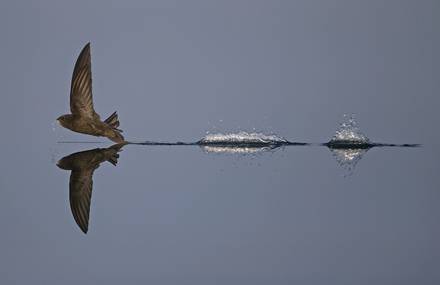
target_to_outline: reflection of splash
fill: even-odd
[[[347,173],[346,177],[352,175],[357,164],[362,158],[364,154],[369,150],[367,149],[334,149],[330,148],[330,150],[335,158],[340,167],[342,167]]]
[[[273,146],[261,147],[246,147],[226,146],[204,145],[200,147],[207,153],[222,154],[232,154],[249,155],[253,155],[257,154],[271,151],[277,148],[278,147]]]
[[[208,134],[197,143],[203,145],[261,145],[282,144],[286,144],[289,142],[283,138],[276,135],[268,135],[261,133],[251,133],[242,131],[237,133],[227,133],[225,134],[221,133],[213,134]]]
[[[344,115],[344,122],[341,123],[339,128],[335,134],[332,138],[329,143],[340,143],[367,144],[371,142],[360,130],[355,119],[353,114],[350,115]]]

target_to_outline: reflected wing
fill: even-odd
[[[94,169],[88,169],[86,170],[72,170],[70,178],[69,188],[70,194],[69,194],[71,210],[74,218],[76,222],[83,232],[87,233],[88,229],[90,208],[92,192],[93,182],[92,178]]]
[[[76,62],[73,73],[72,78],[71,85],[70,102],[70,106],[72,114],[82,116],[93,118],[96,114],[93,107],[92,88],[91,60],[90,47],[90,42],[83,48]]]

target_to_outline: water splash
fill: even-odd
[[[51,123],[51,128],[53,132],[56,132],[57,125],[56,121],[55,121]]]
[[[268,146],[264,147],[244,147],[226,146],[204,145],[200,146],[202,147],[203,151],[207,153],[220,154],[228,154],[249,155],[254,155],[262,153],[271,151],[277,148],[277,147]]]
[[[57,121],[53,121],[51,124],[51,134],[52,134],[55,141],[60,141],[64,139],[66,132],[63,128]]]
[[[241,131],[237,133],[225,133],[227,134],[220,133],[212,134],[208,134],[197,143],[203,145],[273,145],[288,144],[287,140],[279,136],[275,135],[267,135],[262,133]]]
[[[357,164],[362,158],[364,154],[369,150],[367,149],[329,149],[339,165],[339,166],[345,170],[347,174],[344,176],[351,176],[354,172],[355,168]]]
[[[336,131],[335,135],[331,138],[330,143],[348,143],[367,144],[371,142],[360,130],[355,119],[354,114],[349,114],[351,115],[344,114],[344,121],[340,125],[339,129]]]

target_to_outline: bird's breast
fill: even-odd
[[[74,127],[74,131],[82,133],[96,136],[100,136],[103,135],[104,131],[102,127],[102,123],[96,121],[91,119],[82,118],[80,119],[75,120]]]

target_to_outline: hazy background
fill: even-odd
[[[439,150],[440,62],[439,1],[338,1],[254,1],[1,1],[0,6],[0,68],[2,139],[3,158],[0,167],[0,219],[1,233],[0,284],[97,284],[136,284],[150,282],[157,284],[365,284],[436,284],[440,283],[439,264]],[[129,146],[124,149],[117,169],[107,164],[96,171],[89,234],[83,235],[73,220],[68,204],[68,172],[57,169],[55,162],[69,153],[110,144],[88,145],[58,145],[58,139],[97,140],[51,127],[58,115],[69,112],[69,88],[74,63],[81,49],[90,40],[92,47],[93,90],[96,110],[104,117],[117,109],[126,138],[132,140],[173,140],[196,141],[208,131],[253,130],[276,133],[290,140],[325,142],[331,137],[344,113],[356,113],[361,129],[374,141],[396,143],[423,143],[423,149],[371,150],[360,163],[354,175],[346,178],[326,148],[289,148],[270,154],[248,157],[209,155],[196,148],[152,148]]]

